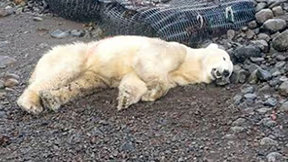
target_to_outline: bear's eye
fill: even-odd
[[[226,61],[226,59],[227,58],[223,57],[223,60]]]
[[[211,69],[214,71],[216,71],[216,68]]]

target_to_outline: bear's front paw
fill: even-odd
[[[43,107],[41,106],[40,102],[36,102],[29,99],[29,98],[21,96],[17,101],[17,105],[23,110],[36,115],[42,112],[43,111]]]
[[[43,90],[45,91],[40,91],[40,94],[39,94],[42,101],[43,106],[50,109],[54,111],[58,111],[58,110],[61,106],[61,102],[59,97],[52,95],[50,91],[49,91]]]

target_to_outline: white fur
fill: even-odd
[[[160,39],[136,36],[118,36],[87,44],[83,43],[77,43],[69,45],[56,46],[40,59],[30,79],[30,84],[20,97],[17,102],[20,107],[29,112],[37,114],[43,110],[43,105],[51,109],[56,110],[62,105],[75,98],[102,88],[115,87],[119,87],[118,104],[118,110],[125,108],[141,100],[146,101],[154,101],[167,93],[169,89],[179,85],[184,85],[203,82],[209,83],[216,78],[211,74],[212,69],[216,70],[221,73],[227,69],[231,75],[233,66],[229,56],[224,50],[219,49],[216,44],[211,44],[207,48],[197,49],[193,49],[177,42],[167,42]],[[40,99],[43,103],[41,106]]]

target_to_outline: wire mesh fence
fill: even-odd
[[[101,25],[109,35],[130,34],[137,35],[154,36],[171,41],[177,41],[191,46],[195,46],[199,43],[206,39],[220,35],[231,29],[238,29],[249,21],[254,20],[254,0],[46,0],[50,6],[51,10],[60,15],[74,20],[85,21],[94,21]]]

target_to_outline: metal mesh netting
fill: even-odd
[[[205,39],[225,33],[229,29],[237,29],[254,18],[254,0],[47,0],[48,3],[51,9],[60,15],[71,19],[83,21],[95,21],[102,25],[109,35],[126,34],[152,36],[156,36],[166,40],[178,41],[191,46],[195,46],[200,42]]]

